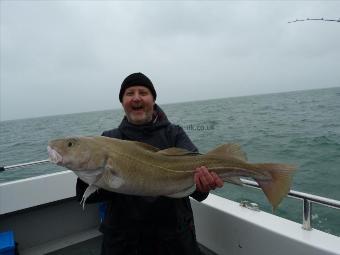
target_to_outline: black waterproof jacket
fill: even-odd
[[[189,197],[181,198],[155,197],[144,197],[131,195],[127,195],[106,191],[101,189],[92,195],[85,201],[88,203],[107,201],[106,215],[100,227],[101,232],[108,235],[129,229],[145,228],[147,226],[158,235],[175,235],[186,229],[191,229],[194,235],[193,215],[190,203]],[[155,115],[152,123],[144,125],[134,125],[128,122],[125,116],[118,128],[106,131],[101,134],[104,136],[126,140],[140,141],[154,146],[160,149],[165,149],[171,147],[177,147],[186,149],[197,153],[197,149],[193,144],[181,127],[170,123],[162,110],[155,104]],[[78,178],[76,189],[79,201],[88,185]],[[209,194],[196,191],[190,196],[199,201],[204,200]]]

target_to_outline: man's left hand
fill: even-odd
[[[196,186],[196,190],[202,192],[208,192],[218,187],[219,188],[223,187],[224,183],[222,179],[214,172],[213,171],[209,172],[209,171],[205,166],[201,166],[196,169],[194,177],[195,182]]]

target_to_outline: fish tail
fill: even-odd
[[[290,190],[291,185],[292,181],[292,176],[295,169],[295,166],[284,164],[265,163],[263,164],[256,164],[256,167],[260,169],[270,176],[264,180],[260,178],[254,178],[257,182],[265,194],[267,198],[271,204],[274,212],[277,207],[285,196],[287,195]]]

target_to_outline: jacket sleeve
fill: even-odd
[[[94,203],[106,201],[111,199],[116,196],[116,193],[107,191],[103,189],[98,189],[97,191],[93,193],[86,199],[86,203]],[[81,201],[84,193],[87,188],[89,185],[83,181],[79,178],[77,178],[76,189],[76,196],[78,201]],[[106,136],[111,137],[116,132],[112,132],[116,130],[109,130],[111,131],[106,131],[102,133],[102,136]]]
[[[176,126],[177,128],[176,141],[175,145],[176,147],[185,149],[190,151],[197,152],[198,152],[198,149],[197,148],[192,142],[188,136],[185,132],[182,127],[178,126]],[[207,197],[209,194],[209,192],[202,192],[195,190],[190,196],[196,200],[198,201],[202,201],[207,198]]]

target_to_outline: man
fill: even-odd
[[[189,198],[144,197],[121,194],[100,190],[88,198],[87,202],[108,201],[104,219],[99,229],[103,234],[102,255],[111,254],[119,255],[140,254],[146,255],[159,254],[193,255],[200,254],[196,239],[192,211]],[[154,146],[160,149],[165,149],[171,147],[177,147],[197,152],[196,148],[181,127],[171,124],[162,110],[155,102],[157,94],[150,79],[141,73],[133,73],[124,80],[121,86],[119,97],[125,112],[125,116],[118,128],[103,132],[103,136],[143,142]],[[223,181],[214,173],[210,173],[205,166],[196,169],[195,177],[196,191],[190,196],[201,202],[207,197],[210,190],[223,186]],[[78,179],[77,184],[77,194],[79,201],[88,185]]]

